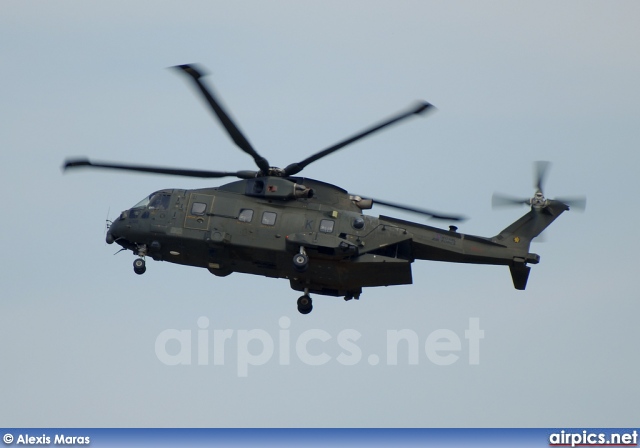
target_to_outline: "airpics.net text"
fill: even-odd
[[[363,335],[356,329],[343,329],[334,336],[324,329],[310,329],[292,335],[290,318],[284,316],[279,319],[278,335],[274,337],[263,329],[238,330],[228,329],[211,329],[209,318],[202,316],[197,319],[197,330],[183,329],[167,329],[158,334],[155,341],[155,353],[158,360],[168,366],[210,366],[224,366],[234,354],[238,377],[248,377],[249,367],[264,366],[276,357],[279,366],[291,366],[293,354],[303,364],[311,366],[321,366],[333,361],[344,366],[356,366],[364,361],[373,367],[381,363],[381,357],[373,353],[365,355],[360,342]],[[463,345],[467,345],[468,365],[478,365],[480,361],[480,340],[484,339],[486,333],[480,327],[480,318],[470,318],[462,338],[451,329],[436,329],[421,339],[416,331],[409,329],[386,329],[384,362],[388,366],[396,366],[400,364],[416,365],[423,359],[436,366],[448,366],[460,361]]]

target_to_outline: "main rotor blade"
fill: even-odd
[[[380,200],[371,198],[374,204],[377,204],[389,207],[407,211],[424,215],[428,216],[435,219],[455,221],[465,221],[467,218],[463,216],[455,215],[446,215],[423,209],[411,206],[404,205]]]
[[[534,172],[535,182],[534,186],[539,192],[543,193],[543,187],[547,172],[551,165],[551,163],[547,161],[537,161],[534,165],[535,174]]]
[[[531,202],[530,199],[524,199],[516,198],[500,194],[494,193],[492,197],[492,208],[499,207],[511,206],[524,205],[530,205]]]
[[[99,168],[130,171],[181,176],[203,178],[212,178],[235,177],[243,179],[247,179],[255,177],[257,173],[253,171],[223,172],[186,169],[167,168],[136,165],[130,165],[100,162],[96,163],[92,162],[87,159],[68,159],[63,166],[63,170],[74,168],[86,167]]]
[[[268,174],[270,166],[267,160],[258,154],[240,130],[215,98],[212,91],[206,87],[200,79],[204,75],[192,65],[186,64],[175,66],[175,68],[180,69],[191,77],[202,93],[204,97],[221,123],[237,146],[252,157],[257,165],[264,174]]]
[[[285,176],[291,176],[297,174],[308,165],[362,138],[409,117],[413,115],[421,114],[431,108],[435,110],[434,106],[427,102],[420,102],[409,110],[363,131],[332,146],[316,153],[300,162],[291,164],[284,169]]]

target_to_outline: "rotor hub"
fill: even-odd
[[[280,177],[285,177],[286,173],[284,169],[277,167],[272,167],[274,166],[270,167],[267,174],[260,174],[262,175]]]
[[[531,198],[531,205],[535,208],[542,208],[546,206],[547,205],[547,201],[541,191],[539,191],[535,193],[534,197]]]

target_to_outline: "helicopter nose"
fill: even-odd
[[[111,223],[107,232],[105,238],[107,244],[111,244],[115,242],[118,237],[122,236],[122,232],[123,226],[121,223],[121,217],[120,217]]]

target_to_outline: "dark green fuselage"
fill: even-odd
[[[529,241],[565,210],[551,203],[544,214],[533,209],[494,238],[472,236],[384,216],[374,217],[364,215],[356,200],[343,189],[326,183],[304,178],[265,177],[238,181],[219,187],[194,190],[162,190],[149,196],[148,200],[125,212],[111,225],[108,236],[123,247],[158,260],[204,268],[221,277],[235,272],[289,279],[293,289],[335,296],[358,295],[364,287],[412,284],[411,263],[417,259],[482,264],[507,265],[511,267],[515,288],[524,289],[528,272],[527,263],[538,263],[539,256],[529,253]],[[301,272],[292,264],[292,257],[302,249],[309,258],[308,270]],[[296,186],[312,191],[311,197],[296,197]],[[513,271],[524,277],[524,283],[519,288]]]

